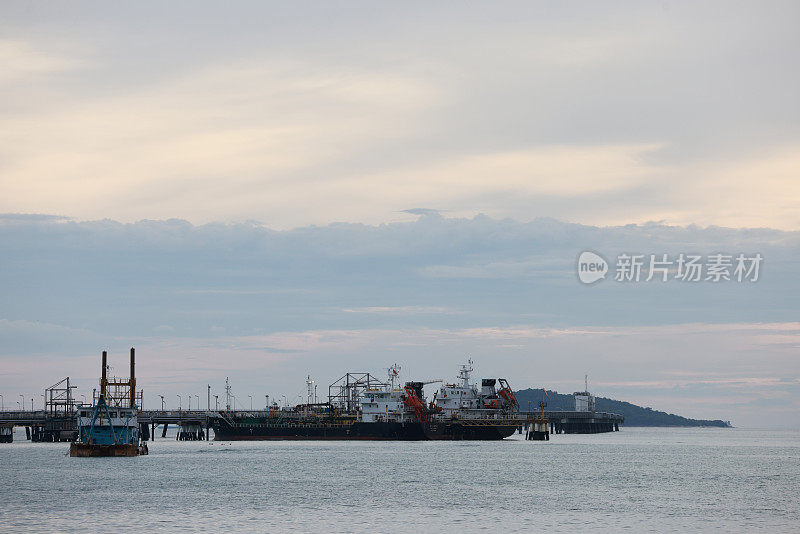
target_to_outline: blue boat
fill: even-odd
[[[106,377],[107,365],[107,352],[103,352],[102,362],[103,366],[99,397],[93,405],[79,407],[77,416],[78,438],[70,446],[70,457],[135,456],[148,454],[146,441],[141,441],[137,413],[134,371],[134,349],[131,349],[131,377],[125,382],[110,380]],[[124,395],[115,394],[117,386],[126,388]]]
[[[71,444],[70,455],[74,457],[119,456],[134,456],[143,455],[148,453],[146,442],[140,442],[139,428],[137,417],[137,409],[128,407],[124,408],[110,407],[105,403],[105,396],[101,395],[97,403],[93,406],[80,408],[78,412],[78,440]]]

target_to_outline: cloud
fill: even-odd
[[[380,225],[342,224],[277,231],[256,223],[194,225],[183,220],[147,221],[125,224],[111,220],[91,221],[0,218],[0,246],[6,253],[0,260],[5,319],[38,321],[118,335],[148,336],[168,324],[174,336],[237,335],[302,328],[345,328],[413,326],[484,327],[523,323],[559,329],[576,324],[597,326],[701,323],[786,322],[796,320],[796,307],[784,297],[798,291],[795,269],[800,241],[798,233],[773,230],[679,227],[657,224],[603,228],[542,219],[524,222],[482,216],[471,218],[422,217],[413,222]],[[762,278],[755,284],[619,284],[610,279],[588,289],[576,281],[575,258],[586,249],[596,250],[612,261],[620,253],[656,254],[760,252],[764,258]],[[773,342],[793,342],[776,332]]]
[[[438,278],[523,278],[530,276],[534,273],[542,274],[548,271],[558,274],[564,272],[564,264],[547,257],[539,257],[520,261],[492,261],[476,265],[430,265],[421,269],[420,274],[425,277]]]
[[[459,313],[444,307],[426,306],[369,306],[358,308],[343,308],[342,311],[348,313],[386,314],[432,314]]]
[[[102,338],[87,328],[64,326],[64,325],[32,320],[0,318],[0,338],[3,348],[0,354],[0,360],[5,356],[13,354],[59,354],[64,356],[92,348]]]
[[[394,124],[394,134],[409,133],[409,120],[436,98],[435,91],[424,83],[401,74],[352,68],[326,69],[308,63],[255,60],[230,65],[206,67],[126,94],[72,103],[57,111],[48,109],[39,114],[4,118],[4,147],[5,158],[2,185],[7,192],[0,208],[53,212],[69,206],[69,213],[88,213],[78,205],[95,206],[91,216],[115,212],[117,217],[167,217],[182,213],[195,218],[195,209],[202,206],[212,218],[225,216],[235,204],[257,214],[277,200],[275,207],[308,192],[309,179],[324,196],[332,185],[321,177],[297,180],[298,174],[334,166],[351,147],[384,135],[384,123]],[[37,157],[46,151],[48,158]]]
[[[410,220],[409,206],[429,206],[457,216],[488,215],[526,220],[544,216],[603,226],[662,219],[666,223],[798,228],[796,96],[800,83],[790,50],[797,49],[796,5],[782,2],[770,11],[747,5],[727,6],[724,21],[714,6],[688,5],[665,10],[656,5],[600,10],[588,7],[556,6],[544,11],[534,5],[512,2],[502,14],[478,4],[459,11],[408,6],[401,12],[390,6],[350,13],[326,7],[313,15],[295,6],[254,6],[251,16],[194,6],[191,24],[185,24],[186,10],[177,5],[162,8],[157,22],[141,7],[121,13],[96,6],[71,13],[68,26],[61,11],[3,9],[9,35],[0,50],[11,61],[10,81],[0,88],[0,124],[2,211],[58,213],[83,219],[110,217],[127,222],[182,217],[195,223],[255,219],[283,229],[337,221],[378,223]],[[216,23],[223,18],[238,31],[225,31]],[[61,31],[41,31],[49,23]]]
[[[0,220],[17,221],[63,221],[70,220],[70,217],[56,215],[44,214],[9,213],[0,213]]]
[[[26,83],[51,75],[73,70],[82,66],[83,62],[73,57],[67,57],[53,50],[47,50],[37,49],[36,45],[26,41],[3,39],[0,42],[0,63],[4,66],[0,73],[0,87]]]
[[[577,146],[547,145],[514,151],[500,151],[467,155],[415,168],[406,168],[369,178],[396,185],[396,193],[417,194],[419,198],[438,199],[445,190],[457,187],[460,195],[470,195],[484,193],[499,187],[521,193],[583,196],[609,190],[616,190],[636,184],[646,175],[658,175],[658,167],[645,165],[642,155],[659,148],[659,144],[634,144],[630,145],[605,145]]]
[[[415,215],[428,216],[437,216],[441,215],[442,211],[440,210],[425,208],[415,208],[411,209],[400,210],[403,212]]]

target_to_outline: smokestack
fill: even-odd
[[[130,350],[130,407],[133,408],[135,404],[136,389],[135,370],[135,349],[132,347]]]
[[[107,351],[102,351],[102,366],[100,386],[100,395],[104,397],[106,393],[107,373]]]

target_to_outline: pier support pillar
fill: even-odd
[[[526,440],[535,440],[540,441],[549,440],[549,433],[550,424],[546,422],[542,423],[528,423],[526,431]]]
[[[146,423],[142,423],[139,425],[140,437],[142,441],[147,441],[151,438],[150,431],[150,426]]]

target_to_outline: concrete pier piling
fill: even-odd
[[[542,441],[549,440],[550,430],[550,425],[548,421],[543,421],[541,422],[535,422],[527,424],[526,433],[526,440],[533,440]]]
[[[176,440],[187,441],[196,441],[205,439],[205,434],[203,430],[203,425],[199,422],[187,422],[183,423],[180,423],[179,430],[176,436]]]

